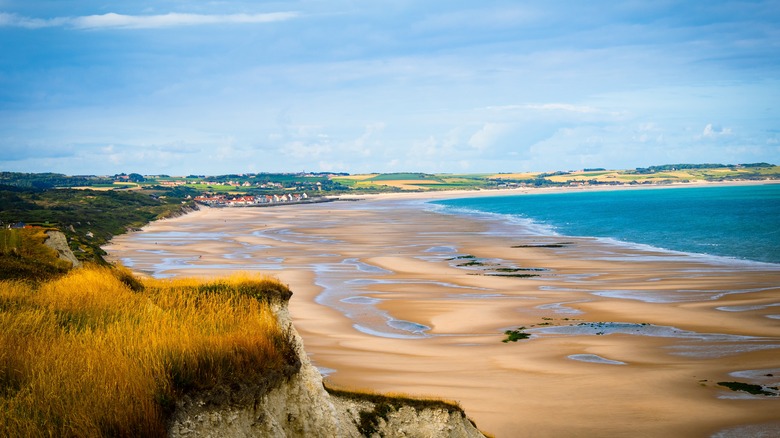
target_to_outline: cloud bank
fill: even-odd
[[[275,13],[212,15],[181,13],[170,13],[158,15],[126,15],[114,13],[72,17],[59,17],[44,19],[27,17],[6,13],[0,13],[0,26],[36,29],[51,27],[68,27],[76,29],[142,29],[227,24],[253,24],[277,22],[289,20],[300,16],[295,12],[273,12]]]
[[[0,170],[109,174],[133,171],[171,174],[294,171],[348,171],[502,172],[575,169],[586,167],[642,167],[673,162],[780,163],[780,27],[780,10],[768,1],[753,1],[750,8],[730,0],[642,2],[551,2],[544,0],[481,2],[421,2],[330,0],[297,0],[293,3],[228,0],[205,2],[141,0],[120,3],[97,0],[0,0],[0,161]]]

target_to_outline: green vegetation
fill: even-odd
[[[473,260],[465,263],[464,263],[457,265],[463,267],[480,266],[485,266],[485,263],[480,261]]]
[[[441,182],[441,179],[433,175],[426,174],[422,173],[388,173],[386,174],[380,174],[369,179],[371,181],[411,181],[426,180],[426,179],[437,182]]]
[[[557,326],[561,324],[556,321],[562,321],[566,322],[573,321],[573,319],[567,317],[561,318],[542,317],[541,319],[543,322],[529,325],[531,328],[536,327]]]
[[[476,259],[476,256],[469,254],[465,255],[454,257],[447,260],[457,260],[472,259]]]
[[[223,184],[215,185],[199,183],[196,183],[186,186],[200,192],[217,193],[239,193],[246,192],[246,190],[243,190],[232,185],[225,185]]]
[[[528,244],[511,246],[511,248],[560,248],[567,247],[573,245],[573,242],[559,242],[561,243],[545,244]]]
[[[411,173],[389,173],[387,174],[375,174],[333,177],[333,180],[357,192],[375,192],[421,191],[438,190],[473,190],[498,187],[498,183],[487,178],[487,174],[462,175]]]
[[[493,271],[504,273],[511,273],[527,271],[535,271],[537,272],[546,271],[549,269],[543,268],[497,268]]]
[[[512,273],[506,274],[508,273],[492,272],[486,272],[482,273],[471,273],[467,275],[482,276],[500,277],[513,278],[526,278],[539,277],[539,274],[526,274]]]
[[[462,260],[466,262],[460,263],[454,266],[468,268],[484,268],[478,273],[469,273],[468,275],[490,276],[497,277],[528,278],[540,276],[537,274],[532,274],[527,272],[537,272],[546,271],[546,269],[538,268],[522,268],[502,266],[494,260],[478,258],[471,254],[467,254],[446,259],[449,261],[457,261]]]
[[[349,190],[348,186],[343,185],[337,180],[338,174],[316,173],[297,173],[293,174],[277,173],[262,173],[258,174],[233,174],[213,176],[199,176],[191,175],[187,177],[147,177],[147,185],[153,184],[159,187],[165,185],[183,187],[197,191],[199,193],[242,194],[252,195],[281,194],[291,191],[304,192],[311,194],[323,192],[334,193],[340,193]]]
[[[113,179],[107,177],[85,176],[67,176],[62,174],[52,173],[30,173],[0,172],[0,185],[9,185],[19,187],[45,189],[60,187],[74,187],[100,185],[112,185]]]
[[[71,263],[59,259],[58,254],[55,250],[45,245],[44,241],[49,237],[45,234],[47,230],[42,228],[33,228],[29,229],[0,229],[0,280],[23,280],[42,281],[55,278],[66,273],[71,267]]]
[[[177,400],[184,395],[228,388],[232,398],[266,388],[297,371],[300,363],[293,346],[266,301],[288,290],[276,281],[264,278],[234,277],[215,283],[204,283],[194,280],[159,281],[143,280],[133,289],[122,281],[121,270],[91,267],[76,270],[61,278],[37,285],[15,281],[0,281],[0,436],[165,436],[168,417]]]
[[[726,387],[734,391],[741,391],[756,395],[775,396],[779,396],[778,387],[764,387],[760,385],[733,381],[731,382],[727,382],[717,382],[718,385]]]
[[[537,277],[540,275],[534,274],[520,274],[516,273],[512,274],[498,273],[487,273],[483,275],[497,277],[527,278]]]
[[[58,229],[65,233],[73,252],[80,260],[101,261],[105,253],[100,247],[105,244],[115,235],[121,234],[130,229],[139,228],[156,219],[173,216],[195,205],[191,200],[185,198],[190,194],[182,189],[154,190],[150,189],[134,191],[114,190],[105,191],[64,189],[41,189],[0,186],[0,222],[7,224],[22,222],[26,224]]]
[[[675,164],[671,164],[651,166],[647,168],[637,168],[636,173],[652,173],[668,171],[689,170],[701,170],[724,169],[736,170],[740,168],[753,169],[768,168],[775,167],[771,163],[761,162],[759,163],[749,163],[737,165],[728,165],[712,163],[696,164],[685,163]]]
[[[523,332],[527,327],[520,327],[514,330],[508,330],[503,333],[508,336],[501,342],[505,343],[512,342],[517,342],[518,340],[530,338],[530,334]]]

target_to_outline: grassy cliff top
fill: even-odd
[[[22,281],[0,281],[0,436],[162,436],[166,434],[167,419],[179,397],[189,393],[223,387],[270,386],[276,381],[297,371],[300,363],[288,336],[279,325],[268,301],[289,298],[289,290],[277,281],[266,278],[238,276],[210,282],[191,280],[137,280],[125,270],[102,267],[88,267],[74,270],[62,277],[36,284]]]

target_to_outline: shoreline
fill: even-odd
[[[356,202],[268,209],[206,209],[182,217],[150,224],[144,231],[120,236],[108,250],[112,260],[132,259],[134,271],[190,276],[219,276],[236,269],[274,275],[292,287],[291,316],[315,365],[334,371],[326,379],[336,386],[457,399],[480,428],[497,436],[532,435],[634,436],[637,429],[652,435],[705,436],[730,427],[780,421],[776,413],[777,399],[727,399],[737,394],[716,385],[717,381],[740,380],[728,374],[752,369],[780,375],[774,354],[780,346],[780,329],[770,316],[780,313],[776,304],[780,273],[759,269],[747,271],[645,250],[609,247],[591,238],[574,238],[572,246],[511,248],[515,245],[555,243],[561,236],[500,236],[489,233],[490,223],[428,211],[407,200],[431,199],[428,192],[398,197],[383,195]],[[626,334],[558,335],[534,331],[531,339],[505,344],[503,331],[523,326],[533,330],[551,325],[569,325],[590,321],[643,323],[695,333],[694,338]],[[504,267],[544,268],[536,278],[508,278],[480,275],[478,268],[459,266],[451,259],[461,253],[492,260]],[[684,290],[687,299],[660,303],[636,298],[674,294]],[[654,260],[616,260],[625,255],[654,254]],[[402,334],[424,326],[423,336],[393,337]],[[732,336],[751,336],[757,339],[743,346]],[[504,195],[491,190],[460,194]],[[611,260],[593,260],[596,254],[612,254]],[[721,334],[723,340],[702,336],[707,333]],[[707,351],[718,351],[716,357],[701,357]],[[356,331],[357,325],[374,331]]]
[[[412,191],[385,193],[324,195],[324,201],[312,202],[296,202],[267,205],[257,205],[261,207],[276,206],[296,206],[336,202],[353,202],[365,200],[391,200],[395,199],[426,200],[435,200],[457,198],[522,195],[531,194],[560,193],[594,191],[633,190],[685,188],[727,186],[746,186],[776,184],[780,184],[780,179],[765,180],[721,181],[708,182],[704,181],[665,184],[609,185],[602,185],[567,187],[551,187],[539,188],[533,187],[472,190],[446,190]],[[171,217],[154,220],[140,228],[132,230],[116,237],[139,231],[157,222],[169,220],[195,213],[204,208],[229,208],[227,207],[214,207],[197,203],[198,208],[182,212],[182,214]],[[240,208],[257,207],[255,204],[251,206],[239,206],[230,208]],[[110,242],[105,246],[110,246]]]

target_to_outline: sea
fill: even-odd
[[[648,246],[654,249],[710,256],[724,260],[752,261],[761,263],[780,264],[780,184],[646,188],[626,190],[589,190],[443,200],[431,202],[443,213],[498,216],[508,221],[520,222],[541,235],[554,235],[578,237],[596,237],[616,244]]]

